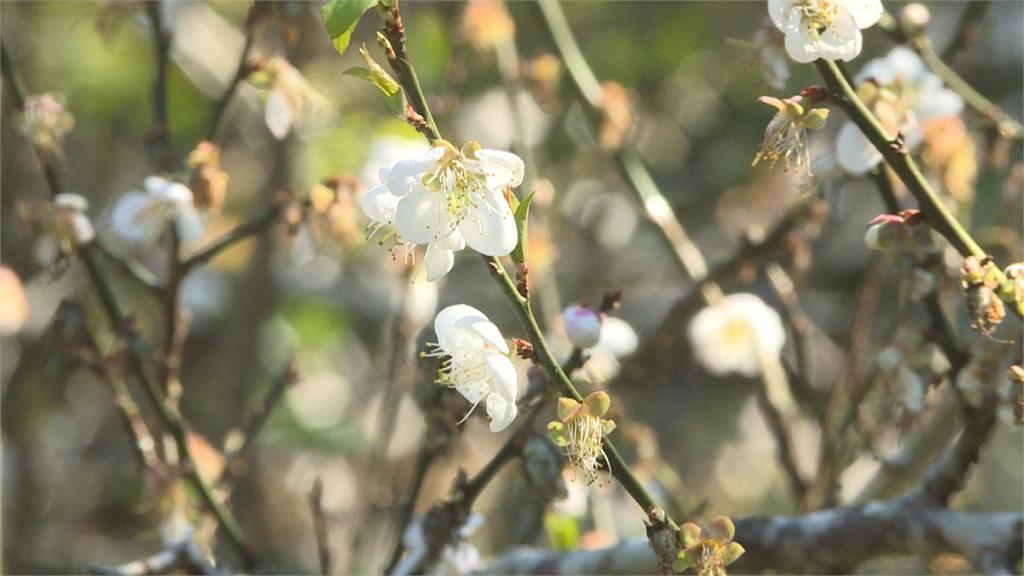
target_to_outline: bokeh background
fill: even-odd
[[[281,225],[224,253],[188,277],[182,298],[192,320],[183,355],[183,413],[209,448],[202,458],[215,468],[226,436],[294,354],[300,376],[274,414],[233,494],[232,506],[270,572],[315,572],[316,548],[305,498],[315,477],[323,478],[332,547],[339,572],[376,570],[390,551],[396,512],[426,429],[413,391],[432,381],[415,363],[418,334],[444,304],[467,303],[482,309],[510,336],[521,335],[516,319],[478,259],[463,253],[443,284],[405,283],[400,259],[357,232],[333,235],[320,228],[291,235]],[[411,55],[442,131],[452,140],[517,151],[529,161],[528,186],[540,190],[530,248],[544,328],[567,354],[558,314],[563,306],[623,288],[621,317],[643,341],[688,287],[647,222],[638,214],[613,163],[597,145],[570,90],[541,73],[553,49],[530,2],[509,3],[523,84],[509,89],[495,52],[477,47],[463,2],[403,3]],[[111,401],[109,386],[86,370],[76,369],[42,336],[62,298],[78,293],[89,308],[94,302],[78,264],[42,268],[17,208],[46,198],[46,186],[9,98],[4,98],[2,134],[2,261],[20,275],[28,294],[29,319],[22,331],[3,339],[3,567],[8,573],[71,573],[90,563],[118,564],[159,550],[160,514]],[[626,86],[636,106],[633,142],[693,239],[712,263],[732,253],[746,233],[768,227],[802,194],[799,177],[750,165],[772,111],[756,101],[762,95],[788,96],[820,81],[812,67],[793,65],[785,90],[767,88],[748,43],[767,15],[764,2],[567,2],[563,8],[597,77]],[[637,360],[604,354],[588,365],[592,379],[608,382],[623,420],[628,456],[674,510],[700,517],[797,512],[777,462],[770,433],[753,402],[752,382],[709,377],[694,364],[684,337]],[[64,143],[66,187],[84,196],[101,238],[111,204],[155,171],[146,147],[151,131],[152,40],[142,7],[136,2],[2,2],[2,34],[31,92],[61,92],[77,124]],[[398,148],[419,145],[420,136],[389,111],[372,86],[341,72],[360,63],[353,50],[340,58],[323,29],[317,2],[282,2],[257,35],[257,55],[285,55],[328,104],[282,142],[266,129],[260,89],[245,83],[229,109],[221,161],[230,178],[224,212],[211,219],[207,240],[262,212],[280,190],[303,191],[332,174],[355,174],[366,188],[376,184],[375,168]],[[870,180],[845,177],[827,168],[832,136],[841,124],[839,111],[811,141],[812,156],[824,166],[817,182],[829,211],[818,236],[779,256],[796,280],[800,301],[812,324],[812,396],[826,394],[843,370],[859,292],[873,258],[862,239],[864,222],[883,210]],[[214,103],[236,66],[248,2],[165,2],[174,37],[168,92],[170,137],[175,157],[183,158],[208,130]],[[590,487],[587,512],[565,505],[545,515],[513,463],[476,506],[487,522],[472,540],[486,556],[516,544],[595,547],[644,531],[636,507],[608,482]],[[976,88],[1019,119],[1023,105],[1024,3],[993,2],[974,42],[952,63]],[[989,174],[982,165],[975,196],[959,207],[974,231],[1005,262],[1021,259],[1021,187],[1009,169]],[[955,506],[979,510],[1020,510],[1024,505],[1020,430],[1001,424]],[[417,512],[446,495],[459,468],[477,471],[504,441],[475,416],[429,472]],[[928,421],[932,407],[921,416],[877,423],[879,455],[864,454],[843,478],[843,498],[852,500],[880,469],[878,458],[897,453],[908,435]],[[123,276],[116,293],[154,342],[162,335],[161,308]],[[895,324],[916,318],[883,297],[874,315],[872,354],[885,347]],[[931,2],[933,41],[947,43],[965,2]],[[394,315],[408,301],[398,357],[407,381],[391,384]],[[751,291],[780,306],[764,278],[754,272],[725,283],[728,290]],[[796,423],[799,453],[808,465],[816,458],[817,430],[809,419]],[[879,30],[869,30],[854,69],[893,46]],[[397,414],[395,433],[382,452],[379,443],[384,397]],[[370,12],[352,38],[374,51],[378,18]],[[889,563],[880,570],[948,570],[949,566]],[[159,275],[164,268],[159,253],[142,260]],[[962,304],[956,305],[962,334],[968,335]],[[882,283],[893,290],[893,274],[882,269]],[[986,142],[978,130],[979,163]],[[570,482],[573,498],[587,498]],[[617,344],[630,349],[628,332]],[[630,369],[612,379],[622,362]]]

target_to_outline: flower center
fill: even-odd
[[[815,30],[819,32],[832,27],[839,15],[839,9],[834,0],[804,0],[796,6],[803,14],[803,20],[808,29]]]
[[[582,469],[588,483],[592,483],[596,480],[599,463],[602,458],[607,462],[607,458],[604,453],[602,444],[603,430],[601,419],[589,414],[580,414],[569,419],[565,424],[567,442],[566,449],[566,456],[573,465]]]
[[[452,149],[446,151],[434,170],[423,177],[423,184],[430,190],[444,195],[444,206],[446,210],[457,222],[461,222],[467,215],[470,209],[476,207],[487,189],[485,176],[471,169],[468,165],[465,156],[459,151]]]
[[[482,354],[467,354],[451,353],[447,351],[438,343],[427,343],[427,351],[422,354],[423,357],[440,358],[440,365],[435,382],[446,387],[456,387],[485,382],[489,376]]]

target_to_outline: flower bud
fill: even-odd
[[[596,345],[600,337],[602,319],[599,311],[589,307],[577,305],[567,307],[563,313],[566,335],[574,347],[583,348],[588,348]]]
[[[908,236],[909,231],[907,226],[915,223],[917,214],[909,215],[904,213],[911,211],[905,211],[898,214],[880,214],[869,222],[865,236],[865,242],[868,247],[875,250],[886,250]]]
[[[920,3],[915,2],[905,6],[900,13],[899,20],[905,32],[912,36],[921,32],[927,27],[930,22],[930,13],[927,7]]]

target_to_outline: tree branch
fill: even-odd
[[[929,556],[949,552],[964,554],[978,570],[990,573],[1009,573],[1021,558],[1024,533],[1024,514],[1019,512],[977,513],[954,511],[939,507],[917,507],[901,500],[820,511],[797,517],[750,517],[736,521],[735,540],[744,546],[746,553],[731,567],[729,572],[846,573],[868,560],[889,555]],[[658,572],[657,561],[645,538],[634,538],[609,548],[564,553],[547,550],[520,549],[494,559],[481,570],[482,574],[650,574]]]

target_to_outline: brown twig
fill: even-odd
[[[323,483],[319,476],[314,482],[308,497],[310,509],[316,540],[320,570],[320,574],[326,576],[330,574],[332,562],[332,557],[329,545],[327,525],[322,505]]]
[[[255,39],[255,30],[259,9],[255,0],[247,14],[244,30],[244,43],[235,72],[224,92],[215,104],[211,122],[207,135],[207,140],[215,143],[219,141],[223,130],[226,111],[240,85],[250,74],[249,58]]]
[[[154,163],[160,171],[170,171],[173,162],[170,139],[168,116],[167,81],[170,53],[171,41],[170,31],[165,28],[161,3],[157,0],[147,0],[146,9],[152,30],[152,34],[155,62],[155,75],[152,88],[152,104],[153,124],[151,137],[153,147]]]
[[[141,385],[163,426],[172,436],[181,457],[180,463],[186,471],[186,477],[199,494],[205,505],[216,518],[247,568],[252,564],[252,554],[241,528],[229,510],[219,501],[210,485],[206,483],[193,463],[186,425],[180,414],[166,403],[158,383],[150,376],[146,366],[151,354],[149,346],[133,326],[131,321],[122,311],[114,294],[112,286],[104,274],[100,264],[101,255],[95,244],[91,242],[79,247],[78,255],[96,292],[111,328],[125,343],[129,370]],[[48,155],[40,154],[37,146],[37,156],[44,171],[57,169]],[[59,178],[47,178],[51,196],[55,196],[63,192]],[[5,58],[3,68],[9,78],[18,77],[9,58]],[[5,46],[2,53],[8,53]]]
[[[213,484],[222,489],[228,488],[233,480],[239,476],[246,468],[245,463],[274,412],[284,398],[286,392],[299,378],[294,358],[290,358],[285,367],[273,381],[263,396],[251,404],[241,425],[228,435],[232,445],[226,446],[224,451],[225,461],[221,474]]]

